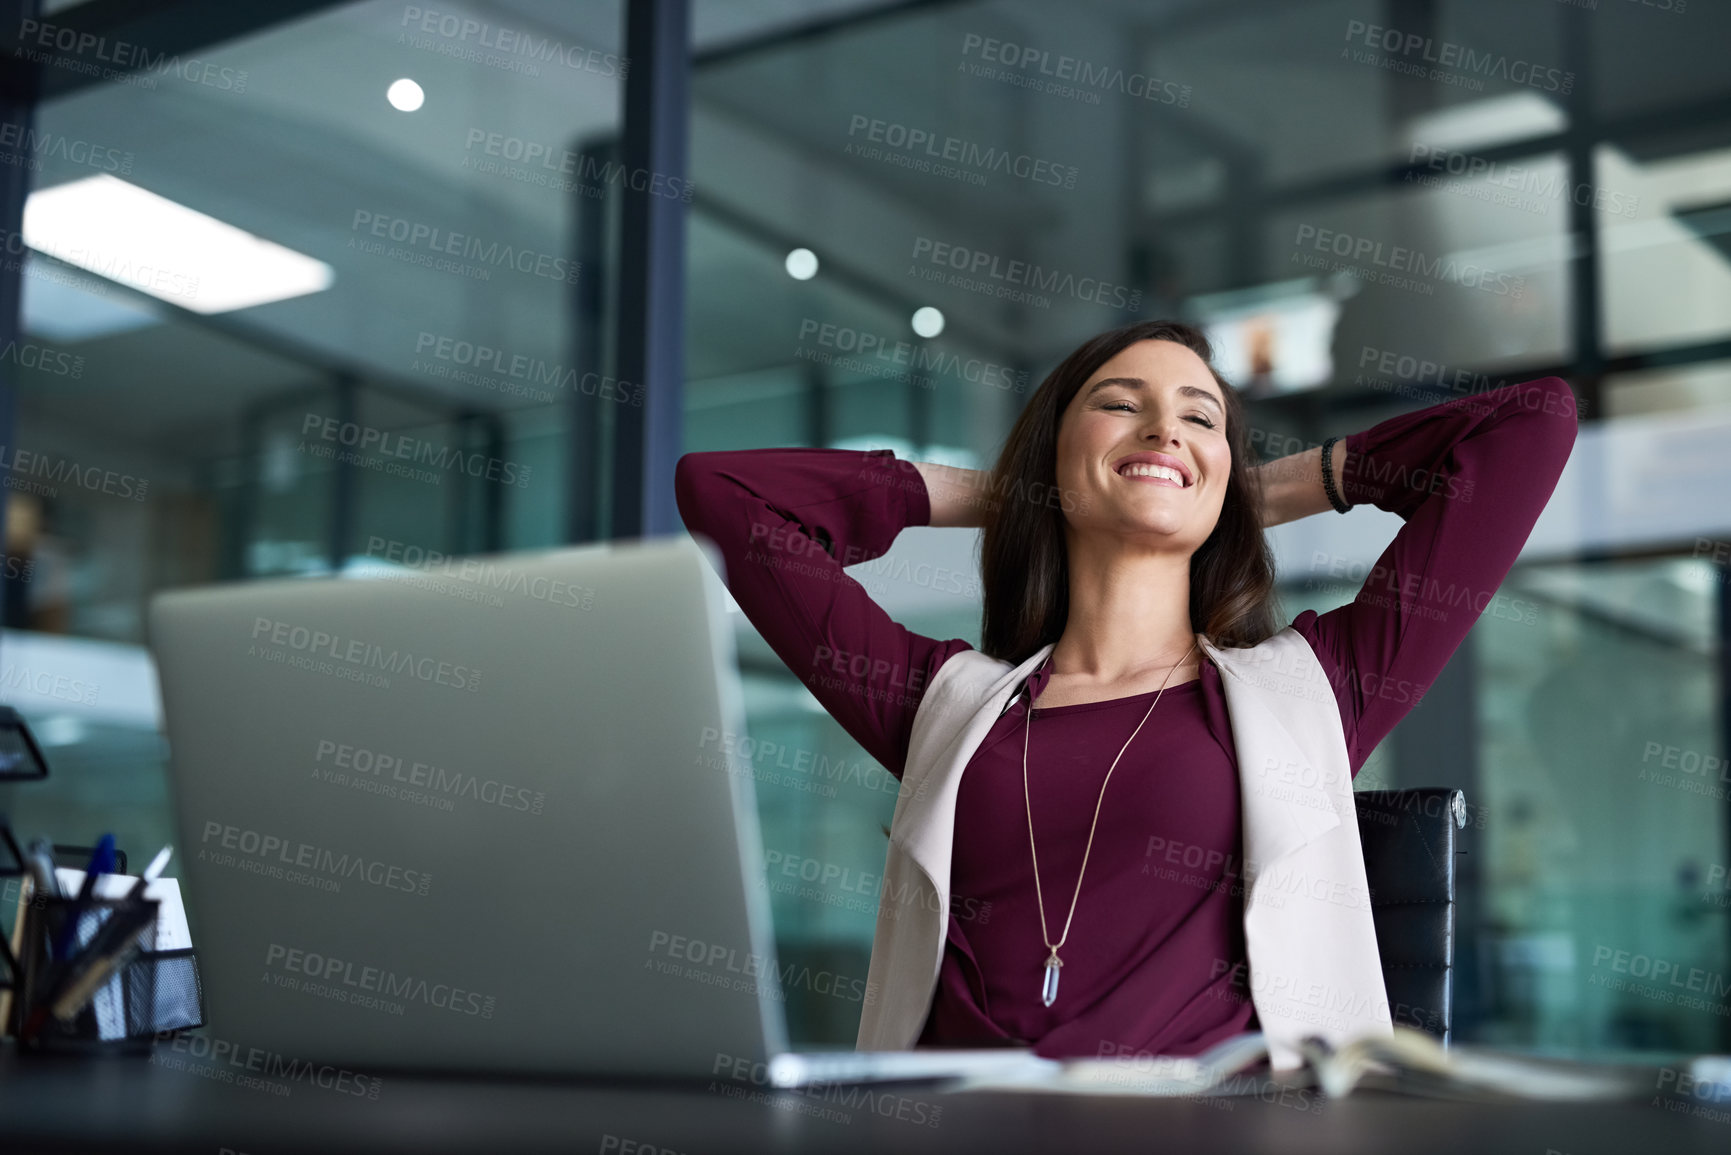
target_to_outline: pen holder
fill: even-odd
[[[68,1021],[61,1021],[51,1008],[64,983],[85,960],[99,930],[121,910],[138,911],[141,902],[121,899],[91,899],[81,902],[73,898],[36,895],[27,906],[20,959],[22,971],[10,1025],[22,1051],[81,1051],[147,1053],[156,1034],[202,1024],[201,990],[192,950],[154,952],[157,901],[143,900],[150,914],[131,937],[144,948],[97,987],[89,1002]],[[68,944],[66,958],[54,957],[60,943]]]

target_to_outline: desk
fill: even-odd
[[[1523,1155],[1658,1152],[1675,1155],[1731,1151],[1731,1124],[1645,1103],[1483,1105],[1367,1095],[1316,1105],[1243,1098],[1202,1101],[1062,1097],[1044,1094],[947,1094],[929,1087],[832,1088],[822,1097],[783,1092],[767,1096],[780,1106],[691,1086],[500,1081],[384,1075],[376,1101],[297,1082],[287,1096],[137,1059],[20,1059],[8,1044],[0,1048],[0,1151],[13,1152],[244,1152],[255,1155],[299,1153],[583,1153],[712,1155],[811,1152],[961,1153],[1265,1152],[1316,1155],[1519,1152]],[[837,1097],[869,1091],[889,1098],[875,1113],[871,1101]],[[648,1151],[625,1148],[626,1140],[652,1145]]]

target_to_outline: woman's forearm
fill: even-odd
[[[1390,417],[1334,446],[1350,445],[1351,463],[1341,495],[1355,506],[1370,506],[1398,516],[1403,524],[1366,572],[1359,560],[1321,553],[1312,558],[1312,571],[1363,575],[1359,596],[1314,618],[1311,640],[1315,653],[1342,676],[1329,678],[1340,703],[1350,762],[1357,767],[1426,693],[1481,615],[1531,627],[1541,622],[1533,603],[1503,591],[1507,576],[1554,491],[1575,443],[1577,401],[1565,380],[1553,377],[1510,385]]]
[[[938,641],[910,631],[893,620],[858,581],[846,580],[845,568],[884,556],[905,527],[926,524],[919,480],[890,454],[809,448],[702,452],[683,455],[675,467],[675,496],[687,529],[711,542],[719,554],[726,585],[749,620],[792,673],[862,747],[899,778],[905,760],[919,693],[942,661],[968,644]]]
[[[1333,509],[1322,482],[1321,447],[1306,450],[1255,467],[1263,486],[1263,528],[1270,527]],[[1347,452],[1344,438],[1335,442],[1331,450],[1331,463],[1336,493],[1343,494]]]
[[[971,528],[984,526],[990,503],[986,472],[923,462],[914,462],[915,467],[925,483],[930,503],[929,526],[943,528]]]

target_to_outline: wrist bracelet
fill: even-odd
[[[1339,437],[1331,437],[1323,441],[1321,455],[1322,479],[1325,493],[1332,507],[1338,512],[1344,514],[1353,507],[1345,502],[1335,486],[1332,467],[1332,448],[1335,442],[1342,439]]]

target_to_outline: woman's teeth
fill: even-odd
[[[1120,471],[1122,476],[1129,477],[1155,477],[1169,480],[1180,486],[1185,484],[1182,474],[1175,469],[1161,465],[1147,464],[1132,464],[1125,467]]]

